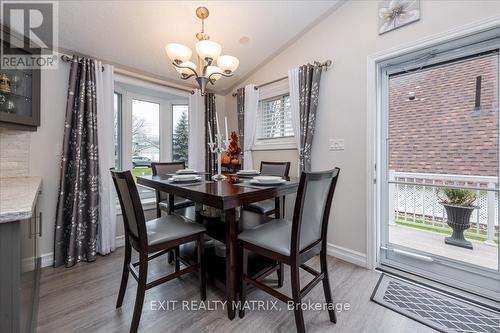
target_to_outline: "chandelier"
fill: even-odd
[[[221,45],[209,39],[209,35],[204,32],[204,21],[209,15],[208,9],[204,7],[198,7],[196,10],[196,16],[202,20],[201,31],[196,34],[198,41],[196,44],[197,60],[197,64],[191,61],[192,52],[190,48],[184,45],[177,43],[168,43],[165,48],[168,56],[172,61],[172,64],[180,75],[180,77],[184,80],[194,77],[198,84],[201,90],[201,94],[204,95],[208,83],[213,84],[223,76],[228,77],[232,76],[239,64],[239,60],[236,57],[228,55],[221,55]]]

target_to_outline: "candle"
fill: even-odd
[[[209,143],[212,144],[213,144],[213,140],[211,127],[210,122],[208,122],[208,126],[209,138]]]
[[[225,132],[226,140],[229,140],[228,133],[227,118],[227,116],[225,116]]]
[[[219,123],[218,114],[216,111],[216,125],[217,133],[216,133],[219,137],[220,139],[220,130]]]

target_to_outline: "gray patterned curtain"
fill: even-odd
[[[315,65],[307,64],[299,67],[299,86],[300,132],[300,142],[299,159],[300,157],[299,167],[301,171],[311,171],[311,151],[312,143],[315,131],[315,127],[316,113],[318,104],[320,80],[322,71],[322,66],[318,63],[313,64]]]
[[[63,152],[61,164],[59,194],[57,207],[54,252],[54,267],[64,264],[69,268],[80,261],[94,261],[96,257],[96,245],[99,210],[98,186],[99,182],[98,165],[96,95],[95,60],[73,56],[70,71],[63,144]]]
[[[237,96],[236,94],[237,101],[237,105],[238,125],[238,129],[239,143],[241,147],[243,147],[244,141],[244,131],[245,103],[245,88],[243,87],[237,89]],[[244,164],[243,157],[243,153],[240,162],[243,167]]]
[[[211,93],[205,93],[205,124],[209,123],[212,130],[212,137],[214,141],[215,139],[216,119],[215,112],[216,114],[215,94]],[[207,145],[205,160],[205,170],[211,174],[216,174],[216,165],[217,163],[216,158],[216,154],[212,153]],[[205,126],[205,142],[208,143],[209,139],[208,126]]]

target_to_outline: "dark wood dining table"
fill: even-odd
[[[298,188],[298,179],[288,179],[286,183],[280,185],[270,186],[251,185],[246,181],[236,184],[229,183],[228,180],[222,181],[205,181],[203,180],[198,183],[176,183],[169,181],[170,175],[159,175],[157,176],[141,176],[137,177],[137,183],[144,186],[157,190],[165,192],[169,194],[169,208],[173,207],[174,197],[179,196],[190,200],[194,202],[223,210],[225,214],[226,266],[226,294],[228,317],[232,320],[235,316],[235,304],[238,291],[237,274],[238,270],[237,253],[237,244],[238,222],[235,210],[243,205],[274,198],[278,207],[279,198],[285,195],[296,193]],[[277,209],[276,217],[280,218],[280,209]]]

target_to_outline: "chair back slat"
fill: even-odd
[[[170,174],[174,174],[177,170],[185,169],[185,161],[180,161],[178,162],[151,162],[152,172],[153,176]],[[168,199],[168,194],[160,191],[156,191],[157,198],[157,202],[163,201]]]
[[[147,235],[144,214],[135,182],[130,171],[117,171],[111,170],[111,172],[113,179],[120,203],[126,236],[131,236],[139,243],[147,242]]]
[[[179,170],[184,169],[185,167],[185,163],[184,161],[181,161],[177,162],[153,162],[151,163],[152,171],[153,176],[159,175],[172,174]]]
[[[297,254],[312,244],[320,240],[326,243],[326,236],[331,204],[337,181],[340,169],[335,167],[335,169],[323,172],[303,172],[300,181],[296,201],[293,219],[292,234],[292,252],[295,250]]]
[[[260,174],[263,175],[274,176],[287,177],[289,176],[290,162],[272,162],[262,161],[260,167]]]

